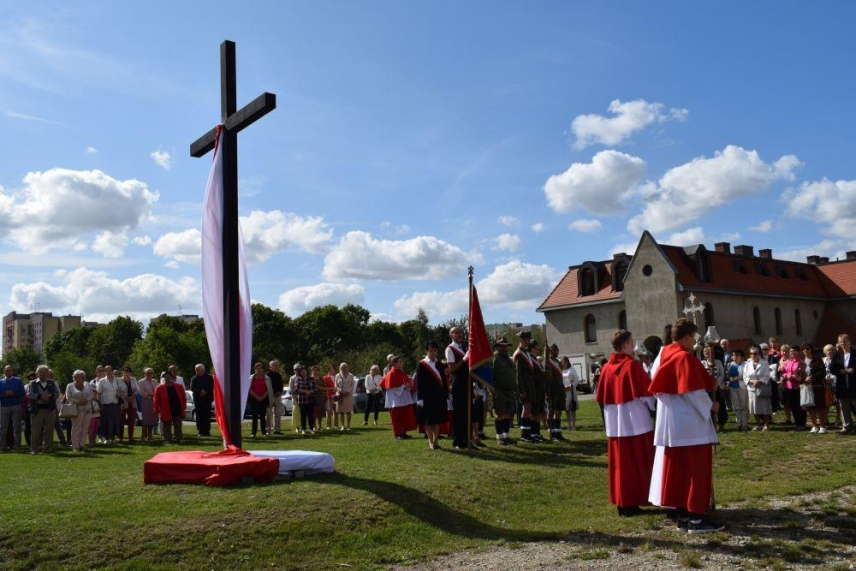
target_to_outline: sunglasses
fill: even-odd
[[[761,354],[757,352],[756,352],[750,352],[750,355],[755,356],[757,356]]]

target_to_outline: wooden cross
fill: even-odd
[[[221,73],[221,120],[224,140],[222,161],[224,198],[223,203],[222,254],[224,309],[224,371],[216,372],[224,377],[224,398],[231,442],[241,448],[241,423],[244,411],[240,410],[241,396],[239,309],[239,287],[238,246],[239,234],[237,134],[242,130],[276,108],[276,95],[265,92],[243,108],[237,111],[235,42],[225,40],[220,47]],[[190,154],[194,157],[201,157],[215,148],[216,127],[190,145]]]

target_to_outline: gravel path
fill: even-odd
[[[485,571],[501,571],[543,569],[579,570],[588,569],[620,569],[638,571],[672,569],[829,569],[840,571],[856,569],[856,485],[831,492],[817,493],[785,498],[770,498],[755,502],[730,505],[720,510],[718,516],[728,524],[727,533],[692,535],[679,532],[664,518],[658,529],[648,529],[635,533],[574,535],[565,541],[501,546],[446,555],[432,561],[403,568],[412,571],[436,571],[453,569]]]

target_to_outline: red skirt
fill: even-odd
[[[666,447],[664,451],[662,479],[662,500],[661,505],[685,509],[693,514],[702,514],[707,511],[711,503],[712,481],[712,444],[707,444],[693,446],[677,447]]]
[[[395,436],[403,435],[416,428],[415,416],[412,405],[401,406],[389,409],[389,413],[392,425],[392,430]]]
[[[649,505],[648,498],[655,450],[653,442],[653,431],[634,436],[608,438],[609,502],[620,507],[628,507],[644,505]]]

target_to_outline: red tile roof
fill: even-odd
[[[751,294],[774,294],[786,296],[811,297],[830,299],[856,295],[856,261],[843,261],[817,265],[782,260],[739,256],[735,254],[705,250],[709,263],[710,282],[702,282],[696,277],[694,260],[682,246],[658,245],[677,272],[677,280],[685,289],[698,290],[715,290]],[[579,296],[577,274],[582,266],[572,266],[539,307],[539,311],[580,304],[621,298],[621,292],[613,291],[611,276],[612,261],[599,262],[606,268],[597,293],[590,296]],[[735,263],[743,263],[746,273],[735,270]],[[778,272],[782,269],[790,277],[781,277]],[[759,267],[766,268],[766,276],[759,272]]]
[[[620,291],[613,291],[611,276],[612,261],[601,262],[606,270],[601,277],[599,290],[593,295],[581,297],[578,293],[578,282],[577,275],[582,266],[572,266],[539,307],[538,310],[546,309],[613,299],[618,299],[622,296]]]
[[[711,282],[700,282],[694,271],[693,260],[685,252],[683,248],[674,246],[660,246],[678,273],[678,281],[685,289],[700,290],[718,290],[747,293],[819,297],[823,298],[835,296],[835,293],[827,290],[825,282],[817,271],[818,267],[807,264],[755,257],[745,257],[713,251],[706,251],[710,264]],[[748,272],[744,274],[734,269],[734,262],[741,262]],[[786,278],[780,277],[776,271],[777,266],[782,266],[790,277]],[[757,263],[765,267],[769,275],[765,276],[758,272]],[[796,273],[801,270],[808,279],[800,279]]]

